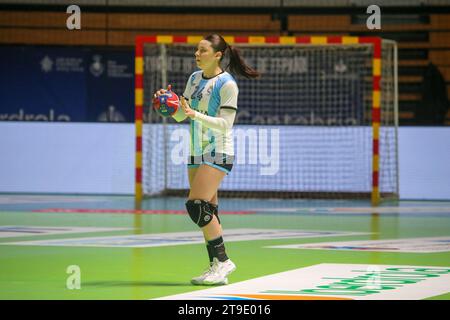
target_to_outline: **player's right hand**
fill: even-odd
[[[167,89],[160,89],[157,91],[155,93],[153,97],[155,99],[162,95],[166,94],[166,92],[171,90],[171,84],[170,86],[169,84]]]

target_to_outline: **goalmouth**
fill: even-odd
[[[223,36],[229,45],[238,46],[247,62],[262,73],[262,79],[251,83],[243,79],[237,79],[240,90],[235,130],[278,130],[280,142],[280,171],[270,177],[258,174],[262,165],[245,163],[235,167],[220,189],[233,196],[256,197],[370,198],[373,205],[379,204],[380,199],[398,199],[398,139],[397,46],[395,42],[377,37],[323,36],[278,37],[244,36]],[[196,69],[193,64],[195,47],[203,37],[193,36],[136,36],[135,59],[135,125],[136,131],[135,192],[136,200],[141,201],[145,195],[174,194],[188,188],[186,166],[170,161],[174,131],[185,126],[155,115],[151,107],[151,95],[158,89],[172,84],[176,92],[182,93],[189,75]]]

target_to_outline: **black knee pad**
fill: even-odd
[[[190,217],[194,223],[198,225],[199,227],[203,227],[207,225],[212,221],[214,214],[215,208],[214,210],[214,205],[209,202],[202,200],[188,200],[186,203],[186,207]]]
[[[221,223],[218,212],[218,205],[217,205],[210,203],[210,205],[213,209],[213,213],[216,217],[219,223],[220,225]]]

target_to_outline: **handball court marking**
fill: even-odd
[[[156,298],[155,300],[287,300],[340,300],[344,299],[365,300],[416,300],[428,298],[450,292],[450,267],[398,265],[344,264],[323,263],[288,271],[268,275],[227,285]]]
[[[130,235],[82,238],[74,238],[28,241],[8,242],[0,243],[0,245],[45,246],[72,246],[95,247],[155,247],[181,245],[196,244],[204,244],[204,238],[200,231],[191,231],[189,232],[183,232],[167,233]],[[282,239],[311,238],[316,238],[342,236],[366,235],[371,233],[361,232],[327,231],[313,230],[255,229],[228,229],[223,232],[228,242],[235,241],[248,241],[259,240]]]
[[[338,242],[325,242],[301,244],[280,245],[272,246],[268,246],[265,248],[296,249],[329,250],[354,251],[388,252],[417,253],[425,253],[448,252],[450,251],[450,237],[434,237],[412,238],[391,239],[375,240],[362,240]]]
[[[158,214],[165,215],[163,214],[172,215],[185,215],[187,214],[186,210],[170,210],[160,209],[162,210],[155,209],[147,210],[143,209],[139,210],[133,209],[90,209],[68,208],[49,208],[45,209],[38,209],[32,210],[32,212],[41,213],[94,213],[92,214],[99,213],[122,214]],[[256,214],[256,211],[248,211],[244,210],[242,211],[221,211],[220,214],[223,215],[237,215],[252,214]]]
[[[132,228],[92,227],[66,227],[44,226],[34,226],[12,225],[5,225],[0,227],[0,238],[19,237],[41,236],[52,235],[56,235],[78,233],[83,233],[104,232],[115,231],[132,230]]]
[[[448,206],[440,206],[436,207],[432,206],[416,207],[400,207],[396,206],[384,207],[313,207],[299,207],[277,208],[253,208],[250,210],[254,211],[268,213],[317,213],[340,214],[380,214],[422,214],[437,213],[450,215],[450,205]]]

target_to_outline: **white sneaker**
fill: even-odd
[[[236,265],[229,259],[221,263],[217,258],[214,258],[210,271],[203,280],[203,284],[208,285],[219,285],[228,284],[227,276],[236,270]]]
[[[206,269],[205,270],[200,276],[192,278],[191,281],[192,284],[197,285],[202,285],[204,280],[212,271],[212,269],[213,263],[211,263],[209,267]]]
[[[213,263],[211,263],[209,267],[199,276],[191,279],[191,283],[194,285],[203,285],[204,280],[211,274],[212,270]],[[228,280],[226,277],[223,282],[217,284],[221,284],[224,285],[228,284]]]

